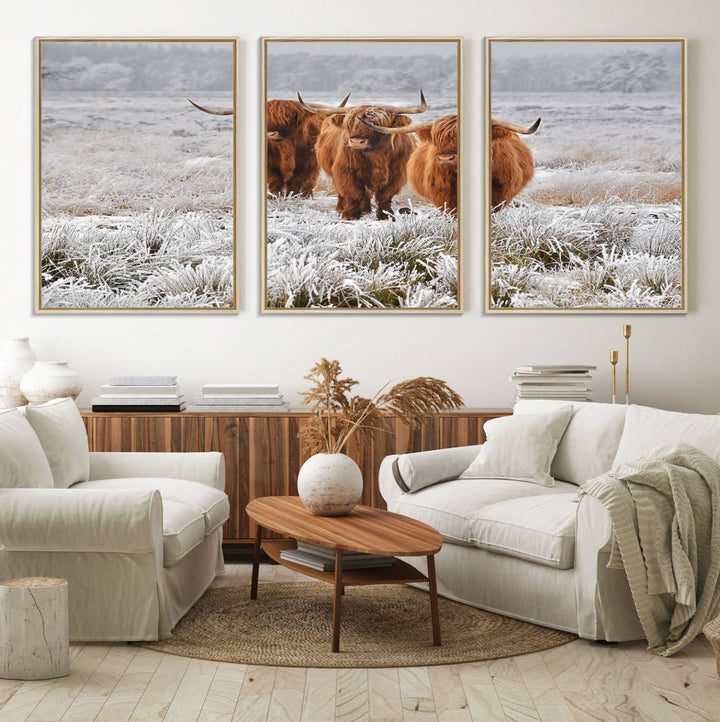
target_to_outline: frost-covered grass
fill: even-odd
[[[140,307],[177,308],[227,308],[232,304],[233,272],[233,246],[231,218],[191,212],[152,212],[128,216],[88,216],[63,222],[54,219],[44,222],[41,258],[43,308],[136,308]]]
[[[319,193],[314,199],[284,198],[268,200],[267,305],[274,308],[456,308],[458,275],[457,262],[457,220],[427,204],[405,204],[411,213],[395,213],[395,221],[379,221],[368,215],[359,221],[342,221],[334,210],[335,196]]]
[[[162,96],[140,93],[118,97],[96,93],[49,93],[43,96],[41,271],[43,308],[230,308],[233,302],[233,254],[232,119],[201,114],[190,106],[182,95]],[[219,107],[230,103],[228,95],[202,100]]]
[[[580,207],[553,208],[535,204],[507,208],[492,216],[492,244],[491,295],[493,307],[536,308],[677,308],[681,303],[681,222],[679,205],[641,207],[614,199]]]
[[[532,151],[536,167],[534,179],[510,206],[491,214],[491,302],[493,307],[534,308],[679,308],[682,304],[682,194],[681,121],[679,96],[668,93],[577,93],[498,93],[493,96],[492,116],[527,126],[540,116],[543,121],[537,134],[523,138]]]

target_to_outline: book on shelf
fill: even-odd
[[[184,402],[179,404],[153,405],[122,405],[98,403],[93,403],[92,407],[92,411],[97,412],[160,412],[177,413],[185,410],[186,405]]]
[[[226,405],[268,406],[283,405],[283,394],[263,395],[212,395],[204,394],[194,400],[196,404],[213,405],[221,406]]]
[[[289,404],[285,403],[278,405],[270,405],[266,406],[258,405],[221,405],[197,403],[200,399],[196,399],[196,403],[188,407],[188,411],[206,413],[284,413],[289,411]]]
[[[279,395],[279,385],[275,384],[207,384],[202,386],[201,391],[203,396],[214,395],[230,395],[234,396],[241,395]]]
[[[309,552],[298,549],[281,550],[280,557],[285,560],[320,571],[334,571],[335,567],[335,562],[334,557],[331,559]],[[368,559],[364,559],[360,557],[353,557],[345,558],[345,554],[343,557],[343,570],[348,570],[368,568],[378,568],[391,566],[396,560],[392,557],[380,557]]]
[[[178,405],[184,402],[184,394],[178,394],[173,396],[122,396],[109,398],[101,396],[93,397],[92,401],[93,405],[98,404],[121,407],[128,406],[151,406]]]
[[[166,395],[177,395],[180,391],[180,387],[177,383],[172,385],[140,385],[134,386],[112,385],[104,385],[99,388],[100,396],[107,397],[118,395],[126,396],[147,395],[153,396]]]
[[[336,549],[318,544],[297,540],[297,549],[306,552],[329,559],[335,560]],[[373,559],[393,559],[384,555],[367,554],[363,552],[348,550],[344,550],[343,555],[344,562],[347,560],[356,558],[368,560]]]
[[[109,385],[114,386],[172,386],[177,384],[177,376],[114,376],[109,378]]]
[[[568,384],[577,385],[586,385],[591,382],[592,378],[590,374],[545,375],[527,374],[528,375],[515,373],[508,377],[510,381],[525,385],[534,384],[551,385],[555,384],[564,385]]]
[[[597,369],[597,366],[587,365],[523,365],[516,368],[516,373],[531,374],[539,374],[578,373],[587,373]]]

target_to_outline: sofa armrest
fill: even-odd
[[[0,490],[0,539],[8,551],[87,552],[99,552],[144,553],[162,551],[162,503],[160,493],[155,490],[104,490],[13,488]]]
[[[457,447],[398,455],[386,456],[381,464],[379,476],[380,491],[389,508],[403,493],[415,492],[422,488],[438,483],[455,479],[463,472],[476,457],[480,449],[480,445]]]
[[[175,478],[204,484],[225,491],[225,466],[223,454],[218,452],[192,452],[174,453],[152,452],[91,452],[90,457],[90,481],[104,479],[149,477],[162,478]]]

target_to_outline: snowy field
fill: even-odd
[[[393,199],[394,221],[378,221],[373,212],[358,221],[343,221],[335,209],[337,198],[331,182],[322,172],[313,198],[284,197],[267,199],[267,286],[266,303],[268,308],[376,308],[452,309],[458,306],[458,235],[456,218],[440,211],[416,194],[409,184]],[[425,113],[411,116],[413,123],[425,122],[457,111],[457,96],[426,92],[428,108]],[[348,105],[377,104],[416,106],[419,101],[419,90],[386,97],[353,93]],[[309,92],[302,95],[307,101],[335,105],[343,96]],[[269,98],[295,98],[295,88],[270,92]]]
[[[234,294],[232,118],[206,115],[191,107],[184,95],[125,91],[119,94],[63,91],[42,93],[42,220],[41,258],[42,308],[231,308]],[[232,93],[202,93],[202,101],[212,107],[232,107]]]
[[[491,304],[493,308],[680,308],[682,304],[682,163],[681,110],[678,93],[650,92],[621,93],[568,92],[560,93],[492,93],[492,116],[527,127],[539,116],[543,121],[536,134],[522,137],[532,151],[536,166],[535,178],[509,207],[491,214]]]

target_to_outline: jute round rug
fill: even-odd
[[[442,598],[439,602],[442,643],[441,647],[433,647],[428,593],[401,585],[346,588],[342,603],[340,653],[330,653],[332,600],[332,586],[323,584],[296,582],[260,584],[256,601],[250,601],[248,586],[209,589],[177,626],[171,638],[156,642],[144,642],[141,646],[176,655],[218,661],[279,666],[320,667],[385,667],[422,666],[477,661],[524,654],[562,645],[575,639],[575,635],[541,627],[487,612]]]

